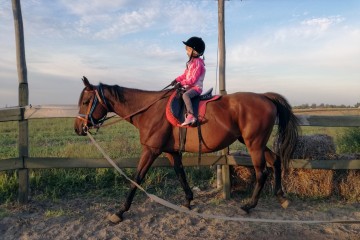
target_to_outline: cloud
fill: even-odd
[[[30,0],[24,2],[22,7],[25,26],[28,35],[32,35],[39,42],[44,36],[59,40],[85,38],[98,41],[105,40],[115,40],[134,33],[144,32],[152,28],[152,34],[157,34],[164,36],[175,34],[186,34],[190,33],[205,34],[216,34],[217,29],[216,24],[217,14],[215,4],[213,9],[208,2],[174,1],[152,0],[153,1],[143,0],[134,1],[128,0],[109,1],[93,0],[82,0],[78,1],[64,0],[58,2],[44,3],[39,0]],[[5,15],[7,21],[12,21],[11,10],[11,3],[4,4],[4,11],[2,8],[0,13],[7,12]]]
[[[81,17],[98,15],[103,13],[106,12],[113,12],[125,7],[129,0],[115,0],[111,1],[95,0],[79,0],[75,1],[71,0],[62,0],[61,2],[63,6],[67,9],[72,13]]]
[[[333,16],[331,17],[315,18],[302,21],[301,24],[302,25],[312,27],[314,27],[321,31],[325,31],[332,25],[344,21],[344,18],[339,16]]]
[[[214,24],[217,23],[217,11],[216,13],[217,8],[209,9],[209,6],[204,6],[203,3],[194,2],[186,1],[176,1],[174,2],[170,2],[166,7],[166,16],[169,20],[169,28],[172,33],[182,34],[191,32],[202,33],[214,33],[217,28]],[[203,10],[207,7],[207,11]]]
[[[67,1],[63,1],[65,6],[71,13],[75,14],[75,21],[74,28],[80,36],[92,38],[98,40],[112,40],[131,34],[143,31],[152,27],[160,22],[168,22],[167,19],[164,19],[161,10],[168,2],[158,1],[98,1],[94,0],[89,2]]]
[[[292,26],[285,27],[277,30],[274,35],[274,40],[279,42],[284,41],[288,41],[291,39],[303,39],[303,40],[307,39],[309,40],[318,38],[322,36],[332,29],[331,28],[345,20],[345,18],[338,16],[329,16],[331,17],[315,18],[306,19]]]
[[[116,18],[111,18],[111,21],[106,21],[103,29],[95,33],[94,36],[95,38],[108,39],[119,36],[125,35],[143,30],[148,28],[154,24],[154,20],[157,16],[158,11],[154,9],[141,9],[137,11],[127,12],[114,17]],[[106,19],[109,20],[110,18]]]
[[[97,39],[114,39],[126,35],[146,30],[153,26],[154,31],[158,30],[162,31],[164,36],[168,33],[174,34],[182,34],[192,32],[207,34],[215,33],[217,28],[213,23],[216,23],[216,8],[209,12],[209,7],[207,3],[185,1],[138,1],[135,3],[129,4],[125,1],[116,2],[112,4],[107,3],[103,5],[101,1],[92,1],[86,4],[70,1],[64,1],[66,8],[77,16],[77,20],[75,23],[75,27],[79,34],[92,35]],[[203,10],[207,7],[207,11]]]

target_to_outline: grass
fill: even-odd
[[[0,220],[10,215],[8,211],[8,210],[1,208],[0,209]]]
[[[30,171],[30,180],[31,194],[33,198],[57,199],[78,194],[90,194],[94,193],[103,196],[123,196],[128,188],[129,184],[125,179],[112,169],[39,169]],[[37,119],[29,120],[29,156],[34,157],[60,157],[83,158],[103,158],[87,137],[76,136],[73,129],[73,119],[60,119]],[[141,150],[138,133],[134,126],[126,122],[121,122],[106,128],[102,128],[96,136],[97,140],[111,158],[138,157]],[[151,168],[142,186],[146,189],[161,196],[177,193],[182,190],[173,169],[168,168]],[[18,127],[17,122],[0,122],[0,129],[1,134],[0,143],[0,158],[4,159],[17,157]],[[211,167],[185,167],[190,186],[194,186],[204,189],[211,187],[216,179],[216,171]],[[16,200],[17,192],[17,178],[16,171],[1,171],[0,176],[0,203],[8,202]],[[326,134],[332,136],[335,141],[344,141],[344,137],[349,130],[345,128],[303,127],[302,134]],[[235,142],[229,149],[234,151],[247,150],[242,144]],[[123,169],[128,176],[133,176],[135,169]],[[347,144],[351,143],[350,139]]]
[[[68,215],[68,213],[66,213],[63,209],[60,209],[56,210],[46,210],[44,214],[46,218],[51,218],[63,216]]]
[[[30,170],[29,176],[32,198],[55,200],[59,198],[81,194],[89,194],[94,193],[106,196],[124,195],[129,186],[128,182],[114,170],[110,169],[42,169]],[[87,137],[80,137],[75,134],[73,128],[73,119],[38,119],[29,121],[29,156],[34,157],[61,157],[84,158],[102,158],[101,153],[95,148]],[[111,158],[138,157],[141,150],[137,129],[127,122],[121,122],[106,128],[101,128],[95,138]],[[152,168],[148,173],[142,185],[152,193],[157,193],[161,195],[172,194],[182,191],[176,175],[171,168]],[[1,158],[17,158],[17,143],[18,131],[17,122],[2,122],[0,126],[0,131],[5,133],[5,137],[0,139]],[[0,203],[16,200],[17,192],[17,178],[16,171],[1,171],[0,176]],[[211,185],[215,173],[209,166],[200,168],[186,168],[189,184],[203,188]],[[135,169],[123,169],[130,178],[135,173]]]

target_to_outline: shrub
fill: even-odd
[[[343,134],[341,135],[337,144],[338,148],[338,151],[341,153],[360,153],[360,127],[355,127],[357,128],[351,127],[353,128],[349,128],[345,129]]]
[[[16,200],[17,196],[18,183],[17,182],[17,176],[15,171],[2,171],[4,172],[0,172],[0,203],[12,201]]]

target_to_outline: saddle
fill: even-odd
[[[173,93],[170,97],[167,104],[166,109],[166,116],[169,122],[174,126],[180,127],[181,123],[185,120],[185,116],[186,108],[184,102],[182,98],[182,92],[178,90]],[[213,96],[212,93],[213,88],[208,90],[208,91],[201,95],[191,99],[193,107],[194,115],[198,120],[198,124],[203,124],[207,122],[205,118],[206,108],[206,103],[217,100],[222,96],[218,95]],[[183,128],[194,127],[198,126],[196,123],[195,126],[191,125],[185,126]]]

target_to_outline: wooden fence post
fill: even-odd
[[[219,91],[221,95],[226,95],[225,78],[225,64],[226,60],[225,37],[225,4],[225,0],[218,0],[218,17],[219,51]],[[230,183],[230,172],[229,165],[222,165],[222,179],[223,195],[224,199],[229,199],[230,197],[230,192],[231,188]],[[225,155],[227,154],[227,150],[223,150],[221,154]]]
[[[27,70],[25,57],[25,53],[24,34],[20,0],[12,0],[12,6],[14,18],[16,49],[17,67],[19,87],[18,92],[19,90],[19,106],[21,109],[21,119],[19,123],[18,150],[20,159],[22,159],[22,168],[18,170],[18,176],[19,186],[18,199],[20,203],[25,203],[28,201],[29,189],[29,175],[28,170],[25,166],[25,157],[28,157],[29,153],[28,146],[28,122],[24,116],[25,111],[24,107],[28,105],[29,99],[29,95],[27,79]]]

